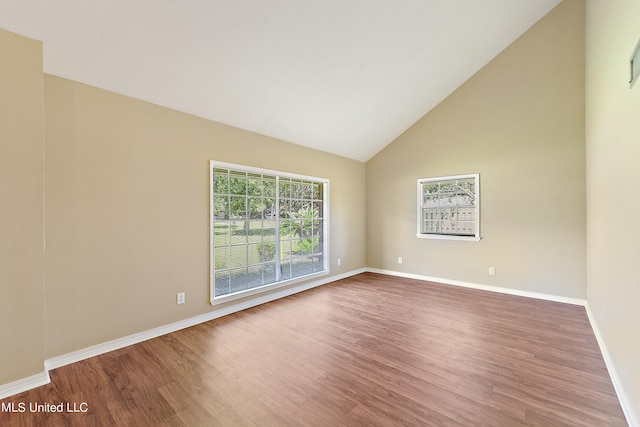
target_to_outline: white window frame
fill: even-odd
[[[480,189],[479,174],[467,174],[459,175],[417,179],[417,230],[416,234],[418,238],[455,240],[478,241],[481,239],[480,228]],[[427,183],[432,183],[442,181],[453,181],[463,179],[474,179],[474,195],[475,193],[474,207],[475,213],[474,218],[475,226],[473,235],[462,235],[454,233],[441,233],[443,232],[433,233],[425,232],[422,227],[424,222],[423,213],[423,185]],[[457,207],[455,204],[451,207]]]
[[[266,292],[275,289],[323,276],[329,274],[329,180],[327,179],[279,171],[223,162],[210,159],[210,301],[213,305]],[[321,183],[323,187],[322,211],[321,215],[322,221],[322,270],[301,276],[281,280],[279,274],[276,282],[220,296],[215,296],[215,271],[214,264],[215,260],[214,223],[215,219],[214,194],[214,169],[224,169],[249,173],[273,176],[278,178],[289,178],[297,180],[311,181]],[[277,258],[280,257],[280,249],[279,237],[276,231]],[[280,218],[276,212],[276,230],[280,227]]]

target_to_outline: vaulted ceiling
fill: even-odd
[[[422,117],[560,2],[558,0],[137,0],[0,0],[0,28],[43,41],[45,72],[277,138],[365,162]]]

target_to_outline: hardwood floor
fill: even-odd
[[[365,273],[280,300],[51,371],[51,384],[0,401],[3,407],[25,405],[25,412],[0,412],[0,425],[5,426],[440,426],[618,426],[627,425],[583,307],[374,274]],[[71,405],[88,412],[30,412],[30,404],[45,403]]]

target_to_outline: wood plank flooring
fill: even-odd
[[[25,406],[25,412],[0,412],[0,426],[426,426],[620,426],[627,425],[583,307],[562,304],[369,273],[365,273],[280,300],[51,371],[51,384],[0,401],[4,408]],[[74,406],[87,412],[31,412],[29,406],[44,402]]]

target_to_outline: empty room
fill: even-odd
[[[0,3],[0,317],[5,332],[0,351],[0,426],[473,426],[640,426],[640,289],[636,266],[640,257],[640,199],[634,186],[640,177],[640,3],[635,0],[515,0],[301,1],[155,1],[5,0]]]

